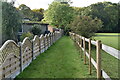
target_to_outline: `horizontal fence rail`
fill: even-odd
[[[12,40],[10,40],[6,41],[0,49],[0,80],[2,79],[9,78],[14,78],[19,74],[35,59],[37,59],[35,58],[46,50],[56,41],[60,38],[61,38],[62,34],[63,34],[63,30],[60,29],[60,30],[53,33],[45,34],[45,36],[42,35],[39,37],[36,35],[33,40],[29,40],[29,38],[27,37],[22,41],[24,42],[19,42],[19,44],[15,44],[17,43]]]
[[[114,57],[118,59],[120,59],[120,55],[117,54],[120,54],[120,51],[106,45],[102,44],[101,43],[98,39],[98,41],[94,41],[90,39],[88,39],[84,37],[74,33],[70,32],[69,32],[71,39],[81,48],[84,53],[84,64],[86,64],[86,55],[88,57],[89,61],[89,72],[91,75],[91,62],[96,69],[97,73],[97,77],[98,79],[103,77],[104,78],[107,80],[111,80],[111,79],[107,74],[101,67],[101,50],[103,50]],[[96,47],[96,62],[91,56],[91,45],[97,46]],[[89,50],[87,53],[86,49],[86,43],[85,45],[86,41],[89,45],[88,50]],[[82,54],[81,52],[81,56],[82,58]]]

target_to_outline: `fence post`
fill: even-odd
[[[47,51],[48,43],[48,38],[47,40],[48,36],[47,34],[46,36],[46,49]]]
[[[43,36],[43,43],[44,47],[43,48],[43,53],[45,50],[45,46],[46,48],[45,43],[45,36]]]
[[[97,62],[97,78],[100,79],[102,75],[101,70],[101,51],[100,53],[101,49],[101,41],[99,40],[97,40],[96,49],[96,54],[97,58],[96,56],[97,60],[96,58]]]
[[[75,36],[75,43],[77,39],[76,38],[76,33]]]
[[[39,51],[41,54],[41,38],[39,38]]]
[[[32,49],[32,62],[34,59],[34,41],[32,39],[32,47],[31,45]]]
[[[22,58],[22,43],[20,41],[18,44],[20,47],[20,72],[22,72],[22,61],[23,63]]]
[[[84,53],[84,64],[86,64],[86,51],[85,40],[85,36],[83,40],[83,41]]]
[[[75,41],[75,34],[74,32],[73,37],[74,43]]]
[[[92,72],[91,67],[91,39],[89,39],[89,73],[91,76],[91,70]]]
[[[53,34],[53,44],[55,41],[55,31]]]
[[[81,59],[82,57],[82,45],[83,47],[82,42],[82,36],[80,36],[80,42],[81,46],[80,44],[81,48]]]
[[[51,33],[51,46],[53,43],[53,33]]]
[[[52,33],[52,43],[53,45],[54,37],[54,33]]]

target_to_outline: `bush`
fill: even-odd
[[[69,25],[72,31],[76,33],[81,35],[82,36],[89,38],[94,35],[94,33],[98,31],[103,25],[101,24],[103,24],[101,20],[97,19],[98,18],[93,19],[89,16],[78,16],[74,19],[73,23],[72,21],[70,25],[69,23]]]
[[[39,25],[35,25],[31,28],[30,32],[34,34],[35,35],[41,35],[41,27]]]
[[[23,38],[29,37],[30,40],[32,40],[34,36],[32,33],[28,32],[27,33],[23,33],[20,37],[20,41],[23,41],[25,39]]]

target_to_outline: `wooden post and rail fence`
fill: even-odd
[[[19,74],[35,59],[37,59],[35,58],[46,50],[55,42],[62,36],[63,32],[64,31],[60,29],[60,31],[55,31],[57,32],[47,34],[44,36],[42,35],[39,37],[36,35],[32,41],[27,37],[22,41],[24,42],[19,42],[19,43],[18,45],[15,41],[11,40],[6,41],[0,49],[0,80],[3,79],[13,79]]]
[[[101,54],[101,50],[105,51],[106,52],[112,56],[118,59],[119,61],[120,59],[120,51],[106,45],[100,43],[102,42],[100,40],[94,41],[90,39],[88,39],[84,37],[74,33],[70,32],[69,33],[70,37],[79,47],[81,51],[81,48],[84,54],[84,64],[86,64],[86,57],[87,55],[89,62],[88,60],[89,64],[89,74],[92,74],[92,70],[91,65],[94,64],[92,65],[96,68],[97,76],[98,79],[104,78],[106,80],[111,80],[111,79],[103,69],[102,70],[101,64],[102,60],[100,59],[102,59]],[[96,46],[96,63],[95,60],[92,58],[91,53],[91,47],[92,45]],[[86,43],[88,44],[88,53],[86,49],[86,46],[87,48]],[[82,52],[81,54],[81,58],[83,56]]]

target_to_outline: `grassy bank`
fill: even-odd
[[[29,67],[26,68],[21,74],[16,77],[19,78],[95,78],[96,76],[96,71],[94,70],[92,71],[92,75],[89,75],[88,70],[88,65],[84,65],[83,59],[80,58],[80,55],[75,46],[72,40],[71,41],[69,37],[63,37],[59,40],[52,46],[46,51],[37,57],[37,59],[32,62]]]

